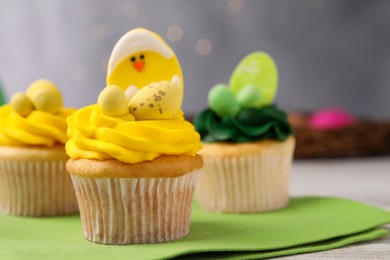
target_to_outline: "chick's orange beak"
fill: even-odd
[[[138,71],[138,72],[142,72],[143,68],[144,70],[145,62],[142,60],[138,60],[140,61],[133,62],[133,65],[134,69]]]

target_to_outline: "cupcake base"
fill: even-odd
[[[287,205],[289,200],[288,193],[290,171],[295,141],[291,137],[284,142],[266,141],[253,143],[237,144],[205,144],[201,154],[203,155],[205,167],[204,168],[205,173],[200,178],[198,192],[199,203],[200,207],[207,211],[226,213],[246,213],[266,211],[278,209]]]
[[[106,244],[141,244],[162,242],[179,239],[187,235],[190,229],[193,195],[197,181],[197,177],[202,163],[200,156],[187,158],[179,160],[179,164],[187,162],[187,167],[193,168],[191,172],[173,177],[151,177],[145,178],[135,177],[144,175],[151,176],[152,168],[157,175],[165,175],[169,172],[177,172],[180,168],[173,163],[176,156],[166,156],[149,162],[132,165],[113,160],[101,161],[83,159],[79,160],[70,160],[68,166],[76,192],[80,210],[84,236],[94,242]],[[128,176],[134,177],[123,178],[127,168]],[[85,168],[85,172],[82,176],[79,170]],[[93,171],[99,178],[91,177]],[[103,173],[112,177],[102,177]],[[115,171],[119,177],[114,179]]]
[[[32,216],[36,217],[45,216],[55,216],[72,214],[78,212],[78,206],[73,186],[69,175],[66,171],[65,165],[68,158],[63,147],[43,148],[2,147],[1,147],[0,148],[0,212],[4,214],[23,216]]]

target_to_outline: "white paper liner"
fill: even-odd
[[[204,157],[204,173],[200,177],[197,193],[200,207],[208,211],[214,212],[237,213],[245,213],[266,211],[280,208],[286,206],[288,202],[289,178],[292,161],[293,147],[293,142],[286,145],[282,151],[279,149],[266,149],[256,154],[228,158],[218,157]]]
[[[140,244],[162,242],[182,238],[189,233],[191,221],[192,201],[199,171],[197,170],[182,176],[174,178],[90,178],[71,175],[79,204],[84,236],[89,240],[99,243],[108,244]]]
[[[54,216],[72,214],[78,212],[78,206],[73,186],[70,177],[65,168],[66,161],[16,161],[8,160],[0,160],[0,212],[5,214],[23,216]]]

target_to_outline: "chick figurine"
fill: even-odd
[[[180,87],[180,95],[183,95],[182,71],[178,59],[173,51],[159,35],[146,29],[138,28],[130,31],[121,38],[114,47],[108,62],[107,79],[107,85],[117,85],[127,94],[129,101],[134,94],[135,90],[140,89],[148,85],[153,82],[166,81],[172,81]]]

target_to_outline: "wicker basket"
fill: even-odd
[[[356,157],[380,155],[390,154],[390,122],[382,121],[378,121],[360,120],[345,128],[336,130],[329,130],[323,131],[314,129],[309,127],[306,122],[307,116],[302,116],[292,115],[289,119],[294,129],[297,143],[295,151],[295,158],[329,158],[352,157]]]

